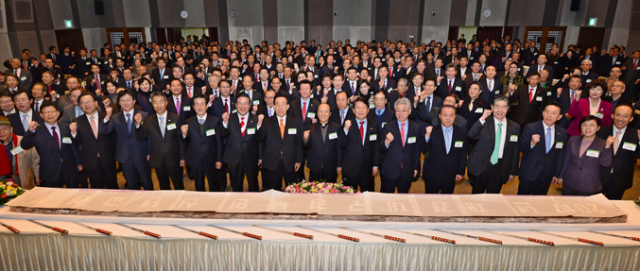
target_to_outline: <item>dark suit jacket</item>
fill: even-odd
[[[155,85],[159,86],[161,89],[165,89],[167,84],[168,84],[172,77],[172,72],[170,68],[166,67],[165,68],[164,73],[161,79],[160,74],[160,72],[158,68],[153,69],[151,73],[151,77],[153,80]]]
[[[609,167],[601,167],[600,172],[601,181],[613,181],[616,186],[625,190],[632,187],[636,161],[640,154],[640,149],[637,148],[638,144],[638,138],[637,131],[634,127],[627,126],[625,133],[620,138],[619,148],[613,156],[611,166]],[[602,128],[597,132],[597,136],[605,140],[610,136],[614,137],[613,130],[613,126],[600,127]],[[612,169],[614,173],[610,173]]]
[[[310,134],[308,141],[303,145],[307,153],[307,167],[313,172],[331,172],[335,173],[338,164],[342,164],[343,152],[339,145],[339,136],[344,135],[339,124],[330,121],[328,124],[326,135],[323,140],[321,129],[321,125],[319,122],[309,125]]]
[[[533,123],[526,125],[523,132],[520,144],[520,150],[522,156],[519,174],[521,180],[532,181],[536,179],[544,169],[547,173],[552,173],[554,177],[560,177],[561,172],[565,154],[564,149],[568,142],[569,137],[565,128],[562,127],[556,123],[554,127],[555,132],[553,136],[553,144],[547,154],[546,151],[546,131],[542,121],[538,121]],[[540,135],[540,141],[531,149],[531,139],[534,134]]]
[[[219,97],[217,97],[213,102],[211,108],[210,106],[207,112],[207,113],[216,117],[220,119],[225,111],[224,103],[223,102],[223,98]],[[236,108],[235,105],[235,98],[232,94],[228,98],[228,102],[229,114],[235,113]]]
[[[486,78],[484,78],[479,81],[480,87],[482,91],[480,95],[480,97],[486,101],[491,103],[495,98],[497,96],[503,93],[504,87],[503,83],[499,80],[496,78],[494,78],[494,82],[491,90],[489,90]]]
[[[331,115],[329,121],[340,125],[341,127],[345,123],[341,122],[341,119],[339,107],[335,106],[331,108]],[[352,124],[354,122],[355,118],[355,116],[352,109],[348,107],[344,120],[352,120]]]
[[[149,166],[153,168],[160,167],[164,159],[168,165],[178,167],[180,160],[185,160],[185,147],[184,143],[181,139],[181,133],[180,128],[183,123],[179,115],[167,111],[164,138],[162,135],[159,124],[157,114],[153,114],[148,116],[140,127],[136,128],[136,137],[140,142],[148,138],[149,138]]]
[[[554,70],[552,66],[548,64],[545,64],[543,68],[544,70],[548,71],[549,75],[549,78],[553,78],[554,72],[553,74]],[[525,77],[526,80],[533,72],[538,72],[538,64],[531,66]]]
[[[189,118],[195,114],[193,110],[192,104],[192,100],[187,95],[184,90],[180,98],[180,120],[183,123]],[[172,113],[177,114],[176,105],[173,98],[173,94],[169,94],[167,97],[168,103],[167,107],[167,111]]]
[[[22,120],[20,117],[19,111],[16,108],[16,113],[12,114],[9,114],[7,117],[13,127],[13,133],[17,135],[24,136],[25,134],[25,130],[22,124]],[[31,112],[31,117],[32,121],[36,121],[37,123],[43,125],[44,121],[40,115],[40,113],[33,110]]]
[[[427,110],[426,103],[426,98],[424,102],[419,102],[417,108],[414,109],[412,113],[412,117],[416,118],[421,121],[427,123],[431,123],[430,119],[432,117],[429,113],[435,109],[438,108],[438,110],[442,108],[443,104],[443,99],[442,99],[434,94],[433,96],[433,100],[431,102],[431,106],[430,110]]]
[[[397,120],[386,124],[381,130],[379,142],[380,151],[384,154],[384,158],[380,166],[380,173],[388,178],[395,179],[399,176],[402,170],[415,170],[420,171],[420,162],[421,148],[425,142],[424,131],[421,125],[411,120],[407,120],[408,127],[405,126],[406,136],[407,140],[402,144],[403,139],[400,133],[400,127]],[[392,134],[394,138],[388,148],[385,144],[385,140],[388,133]]]
[[[376,113],[376,108],[374,108],[370,109],[367,118],[369,121],[373,121],[379,124],[381,130],[386,124],[396,120],[395,114],[394,110],[388,107],[385,107],[385,110],[379,118]]]
[[[395,90],[397,86],[397,82],[394,79],[388,78],[385,86],[384,89],[381,89],[379,85],[379,83],[381,79],[377,80],[373,80],[371,83],[371,88],[372,88],[374,93],[378,92],[379,90],[383,90],[387,93],[391,92],[394,88]]]
[[[435,125],[432,130],[429,142],[425,143],[424,151],[429,153],[424,161],[423,170],[423,176],[425,180],[431,182],[454,181],[456,175],[460,175],[464,176],[467,163],[467,151],[468,147],[467,138],[467,129],[453,125],[453,133],[449,153],[447,153],[442,125]]]
[[[100,122],[99,127],[101,134],[109,134],[115,131],[117,138],[115,148],[115,159],[120,163],[125,163],[131,160],[135,162],[140,162],[145,161],[147,156],[149,153],[149,143],[148,139],[139,142],[136,137],[134,115],[140,112],[144,120],[148,117],[148,113],[142,111],[138,109],[135,109],[131,117],[131,133],[129,133],[126,120],[125,114],[121,112],[113,115],[110,118],[106,123]]]
[[[613,146],[610,148],[605,148],[605,140],[596,137],[581,157],[580,154],[580,148],[584,135],[576,136],[570,138],[568,144],[565,148],[565,155],[562,170],[560,176],[563,180],[563,187],[565,187],[579,192],[594,193],[602,191],[602,184],[600,178],[600,167],[609,167],[612,163]],[[591,157],[587,155],[590,150],[598,152],[598,157]]]
[[[303,122],[302,109],[302,103],[301,99],[293,100],[289,105],[288,116],[291,116],[301,121],[302,121],[303,127],[305,129],[312,123],[312,119],[317,119],[317,115],[316,117],[318,107],[320,104],[319,102],[313,99],[309,99],[306,112],[308,114],[304,118]]]
[[[469,108],[469,104],[471,100],[468,96],[464,101],[463,105],[459,108],[457,113],[466,119],[467,119],[467,123],[466,127],[465,127],[467,131],[474,125],[483,114],[485,109],[491,110],[491,104],[480,97],[474,101],[473,105],[473,109],[470,113]]]
[[[77,134],[75,138],[72,137],[73,143],[78,146],[81,146],[80,151],[80,157],[81,159],[79,164],[88,169],[94,169],[97,167],[102,167],[104,166],[98,163],[98,153],[103,164],[111,163],[115,167],[115,151],[114,147],[117,134],[113,133],[104,134],[98,133],[98,138],[95,137],[90,124],[89,120],[85,114],[73,120],[77,123]],[[104,113],[98,113],[98,119],[96,121],[98,126],[103,123],[104,117]],[[108,170],[108,166],[104,168]]]
[[[224,128],[220,119],[212,115],[207,115],[206,119],[203,125],[205,129],[201,130],[197,115],[195,115],[187,119],[186,123],[189,127],[186,137],[181,137],[186,143],[186,157],[185,161],[188,166],[195,167],[200,167],[200,160],[205,161],[205,166],[213,168],[215,167],[216,162],[222,162],[222,138],[228,137],[228,129]]]
[[[59,149],[51,134],[44,124],[39,126],[34,132],[27,131],[21,142],[22,149],[29,149],[35,146],[40,158],[40,178],[45,186],[60,186],[63,184],[56,183],[61,176],[66,181],[71,180],[75,180],[77,173],[77,166],[79,162],[79,156],[77,148],[71,144],[71,136],[69,126],[59,122],[59,131],[57,131],[61,144]]]
[[[95,75],[93,74],[89,74],[85,79],[85,88],[89,91],[95,93],[95,90],[97,90],[97,85],[94,80],[95,79]],[[101,89],[104,95],[107,93],[106,84],[108,80],[108,75],[103,74],[99,74],[99,80],[101,85]]]
[[[304,130],[302,123],[299,119],[291,116],[286,116],[285,127],[285,134],[283,139],[280,131],[278,118],[274,115],[273,117],[265,118],[262,128],[258,131],[259,135],[259,141],[265,140],[262,166],[266,169],[271,170],[275,170],[278,166],[281,158],[282,159],[286,170],[290,172],[294,171],[294,167],[295,163],[303,163],[304,159],[303,142],[302,142]]]
[[[257,105],[259,106],[265,103],[262,94],[255,90],[253,90],[250,96],[251,100],[251,106]],[[246,91],[245,89],[241,89],[238,93],[244,93],[248,95],[249,95]]]
[[[361,135],[360,134],[359,125],[356,120],[351,126],[347,134],[344,133],[344,129],[341,129],[342,137],[340,140],[340,146],[344,151],[343,163],[338,165],[338,167],[343,167],[343,175],[354,177],[358,175],[361,167],[372,170],[374,166],[378,167],[379,163],[380,153],[378,141],[380,140],[384,140],[379,133],[380,129],[378,124],[369,120],[367,122],[367,128],[364,132],[365,141],[363,146]]]
[[[509,98],[509,102],[512,103],[518,102],[518,104],[515,108],[514,121],[523,127],[530,123],[540,120],[542,112],[547,103],[546,88],[539,87],[538,85],[530,103],[529,100],[529,94],[530,86],[527,84],[520,86]]]
[[[484,125],[479,121],[474,124],[468,133],[469,139],[477,140],[478,142],[469,156],[468,163],[468,172],[478,177],[490,164],[490,159],[494,149],[496,133],[494,117],[490,116],[485,122]],[[518,176],[519,169],[519,145],[518,138],[520,134],[520,128],[518,124],[512,121],[507,119],[506,135],[500,172],[500,177],[503,184],[507,182],[510,175]],[[516,138],[515,142],[510,138]]]
[[[20,68],[20,73],[18,76],[18,88],[21,89],[26,89],[30,91],[33,84],[34,83],[32,74],[29,70],[22,68]],[[14,70],[13,69],[5,70],[5,74],[14,74]]]
[[[223,162],[230,165],[234,166],[239,164],[241,159],[245,166],[255,166],[257,169],[258,159],[262,159],[262,156],[259,150],[258,142],[262,140],[257,135],[257,127],[258,117],[255,115],[249,112],[245,120],[246,130],[243,138],[240,125],[240,119],[237,113],[230,114],[228,126],[229,134],[223,156]]]
[[[449,92],[448,83],[449,78],[445,77],[441,81],[434,93],[434,94],[438,96],[444,100],[448,94],[455,94],[461,99],[465,99],[467,95],[467,89],[465,85],[464,81],[458,78],[455,79],[452,85],[451,92]]]
[[[344,90],[348,97],[350,97],[354,94],[353,93],[351,89],[351,82],[347,79],[346,78],[342,87],[342,90],[343,92]],[[359,91],[359,84],[357,81],[355,84],[355,93],[357,96],[360,92]]]

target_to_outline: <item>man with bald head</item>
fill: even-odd
[[[335,182],[340,170],[337,169],[337,165],[342,161],[342,150],[339,146],[338,136],[342,134],[339,131],[341,127],[339,124],[330,121],[331,109],[328,104],[319,104],[317,114],[318,122],[309,125],[308,130],[304,131],[303,138],[304,147],[307,152],[307,167],[310,167],[309,181],[320,181]]]

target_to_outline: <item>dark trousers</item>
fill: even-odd
[[[425,178],[425,193],[432,194],[439,194],[437,193],[446,194],[453,194],[455,187],[455,177],[449,179],[444,180],[446,179],[436,181],[426,180]]]
[[[86,171],[88,177],[91,185],[91,188],[96,189],[104,189],[106,185],[106,189],[118,189],[117,178],[116,173],[115,160],[110,163],[102,158],[103,157],[98,157],[96,168],[91,169],[85,168],[84,171]]]
[[[309,178],[309,182],[316,181],[320,181],[324,180],[326,182],[336,182],[337,180],[337,172],[334,170],[330,172],[328,172],[325,170],[318,172],[310,171]]]
[[[191,170],[195,181],[195,185],[196,191],[205,191],[205,185],[204,180],[206,175],[207,180],[209,185],[209,191],[214,192],[220,192],[219,182],[216,175],[214,171],[216,169],[215,166],[211,166],[204,162],[206,158],[202,157],[199,160],[198,165],[191,167]]]
[[[83,170],[81,171],[75,171],[76,173],[76,179],[74,182],[73,186],[71,187],[67,184],[67,188],[85,188],[89,188],[89,186],[87,170],[83,168]]]
[[[578,191],[564,187],[562,189],[562,195],[572,195],[583,196],[587,196],[594,195],[600,193],[600,191],[594,192],[584,192]]]
[[[527,176],[520,176],[519,180],[518,195],[547,195],[551,183],[553,178],[553,172],[549,172],[549,170],[543,168],[538,177],[532,180],[527,178]]]
[[[254,165],[245,165],[244,161],[240,160],[237,165],[230,165],[229,171],[231,180],[231,184],[234,192],[243,192],[243,185],[245,174],[248,182],[248,192],[259,192],[258,180],[257,182],[258,168],[257,163]]]
[[[390,193],[395,193],[396,187],[399,193],[408,193],[413,179],[414,173],[414,169],[405,169],[401,168],[398,176],[394,179],[385,176],[385,175],[381,174],[382,183],[383,187],[381,192]]]
[[[286,167],[285,167],[283,159],[280,159],[277,168],[274,170],[269,170],[267,175],[271,189],[282,191],[282,182],[283,178],[287,186],[297,181],[297,174],[295,170],[287,171]],[[263,184],[265,179],[263,178]],[[298,170],[301,171],[303,170]]]
[[[615,183],[615,180],[613,180],[613,174],[601,174],[600,176],[604,179],[603,186],[603,192],[608,199],[613,200],[621,200],[627,188],[626,188],[621,185]],[[602,176],[605,175],[607,176]],[[621,181],[623,180],[618,180]]]
[[[356,192],[359,185],[361,192],[370,191],[375,191],[375,187],[374,178],[372,175],[372,167],[365,167],[361,166],[359,173],[355,176],[347,176],[343,174],[344,181],[343,182],[344,185],[351,186]]]
[[[183,177],[183,168],[178,165],[169,165],[164,157],[162,163],[160,167],[155,168],[159,184],[161,190],[171,190],[170,183],[170,178],[173,183],[175,190],[184,190]]]
[[[215,169],[213,170],[215,177],[218,181],[218,187],[219,191],[225,191],[225,190],[227,186],[228,179],[227,175],[228,169],[228,165],[224,163],[223,162],[221,169]],[[211,184],[210,187],[210,191],[212,191],[211,188]]]
[[[127,163],[122,163],[120,164],[123,170],[123,174],[127,182],[128,189],[133,190],[140,190],[141,183],[144,190],[154,191],[154,188],[151,176],[151,170],[146,159],[142,161],[133,161],[133,159],[128,159]]]
[[[499,193],[502,187],[502,183],[500,178],[501,160],[500,160],[494,165],[489,164],[479,176],[475,176],[472,192],[474,194],[485,193]]]

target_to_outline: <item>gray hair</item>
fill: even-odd
[[[399,99],[394,103],[394,110],[397,110],[397,107],[402,104],[404,104],[409,109],[413,108],[412,107],[411,101],[408,98],[404,97]]]
[[[496,105],[497,102],[502,101],[506,103],[508,106],[509,104],[509,98],[507,96],[503,95],[498,95],[500,96],[496,96],[492,104],[492,105]]]
[[[581,63],[581,64],[585,64],[585,62],[589,64],[590,65],[592,65],[592,61],[588,59],[584,59]]]

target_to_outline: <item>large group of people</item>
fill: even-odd
[[[168,44],[107,44],[98,50],[72,52],[65,44],[60,54],[55,46],[35,59],[26,48],[18,58],[5,61],[6,71],[0,74],[0,146],[7,155],[0,155],[0,176],[12,178],[26,188],[37,186],[50,187],[118,189],[117,174],[122,171],[128,189],[154,190],[151,168],[155,170],[160,189],[184,189],[183,177],[186,172],[198,191],[215,191],[225,191],[229,182],[233,191],[243,191],[245,178],[251,191],[277,189],[300,180],[333,182],[340,181],[361,191],[375,191],[374,178],[379,174],[382,193],[408,193],[413,181],[423,177],[426,193],[451,193],[467,174],[475,193],[500,193],[502,185],[519,176],[518,194],[546,195],[552,183],[561,185],[563,195],[589,195],[602,192],[611,199],[620,199],[632,185],[640,135],[636,127],[640,71],[640,50],[627,55],[623,46],[612,46],[609,51],[570,45],[563,53],[555,43],[548,52],[539,51],[537,42],[514,40],[507,36],[499,40],[456,40],[418,44],[412,41],[331,42],[325,46],[312,42],[261,43],[252,47],[246,40],[221,42],[192,36]]]

